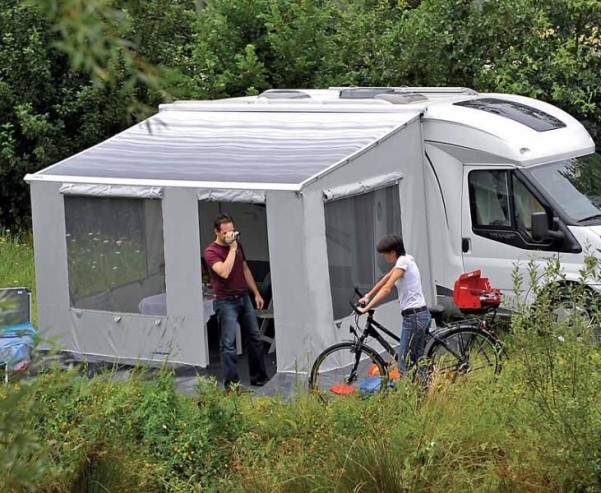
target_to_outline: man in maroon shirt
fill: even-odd
[[[204,255],[210,270],[211,281],[216,296],[214,307],[220,331],[221,358],[224,371],[225,388],[229,389],[239,383],[237,368],[236,337],[236,324],[239,323],[247,338],[248,344],[248,360],[251,385],[262,386],[268,381],[264,359],[264,349],[255,312],[248,291],[253,293],[257,309],[262,309],[264,304],[252,274],[247,264],[242,246],[238,241],[232,218],[226,214],[219,214],[215,219],[214,225],[216,238],[205,250]]]

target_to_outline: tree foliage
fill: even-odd
[[[517,93],[552,102],[582,121],[599,144],[601,135],[601,2],[595,0],[56,0],[4,0],[0,15],[0,112],[0,227],[29,227],[29,196],[23,177],[105,139],[152,112],[159,102],[174,98],[201,99],[253,94],[272,87],[323,87],[341,85],[367,85],[468,86],[480,91]]]

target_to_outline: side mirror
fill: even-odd
[[[533,212],[531,215],[531,225],[532,231],[531,231],[533,240],[537,242],[552,241],[559,241],[564,239],[565,235],[559,228],[559,220],[552,213],[542,212]]]

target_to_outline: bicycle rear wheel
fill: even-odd
[[[373,348],[352,342],[343,342],[329,347],[317,357],[312,367],[309,379],[309,389],[324,399],[330,399],[340,395],[357,394],[365,395],[378,392],[387,386],[388,379],[385,361]]]
[[[427,351],[426,355],[430,362],[431,378],[450,378],[454,380],[457,376],[467,376],[471,379],[477,379],[488,380],[501,371],[499,348],[495,339],[488,334],[477,329],[464,327],[451,330],[439,336],[439,340],[435,340]]]

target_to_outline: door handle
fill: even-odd
[[[462,251],[463,253],[467,253],[470,251],[471,247],[471,240],[468,238],[462,238]]]

